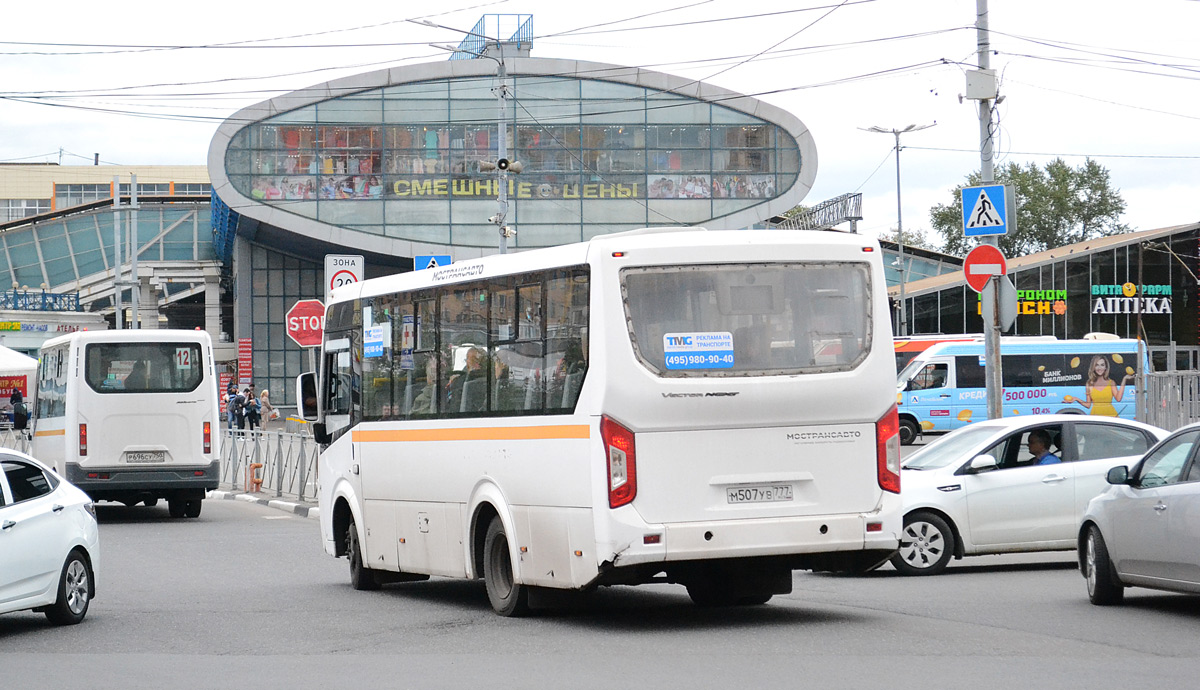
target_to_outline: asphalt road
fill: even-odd
[[[796,573],[794,592],[758,607],[710,610],[693,607],[682,586],[617,587],[566,599],[532,619],[503,619],[491,613],[482,583],[435,579],[362,593],[349,588],[346,560],[329,558],[319,549],[316,521],[241,501],[210,500],[197,520],[171,520],[166,510],[100,505],[103,569],[99,574],[100,591],[83,625],[52,629],[39,613],[0,615],[0,688],[234,688],[607,688],[623,686],[662,688],[1071,688],[1194,688],[1200,667],[1195,631],[1200,623],[1200,598],[1131,589],[1125,607],[1104,609],[1090,606],[1070,553],[966,559],[938,578],[905,578],[886,568],[863,578]]]

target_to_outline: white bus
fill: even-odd
[[[348,556],[354,588],[437,576],[484,579],[491,604],[502,615],[524,614],[531,591],[659,582],[681,583],[699,605],[756,604],[791,590],[793,569],[866,570],[893,554],[901,531],[898,434],[889,315],[879,245],[871,238],[830,232],[644,230],[604,236],[585,243],[477,259],[367,281],[337,289],[327,309],[320,375],[298,378],[298,396],[322,446],[318,472],[321,537],[329,555]]]
[[[211,341],[205,331],[143,329],[77,332],[49,340],[41,347],[34,409],[33,454],[95,499],[151,506],[166,498],[171,517],[199,517],[205,491],[217,488],[219,477],[219,404]]]

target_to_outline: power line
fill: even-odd
[[[1200,159],[1200,155],[1190,156],[1178,155],[1132,154],[1079,153],[1061,152],[1040,152],[1018,151],[1006,151],[1004,155],[1022,155],[1098,158],[1160,159],[1169,159],[1192,160]],[[978,153],[978,149],[964,149],[937,147],[908,146],[904,147],[920,150],[969,153]]]

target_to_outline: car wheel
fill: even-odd
[[[1090,602],[1100,606],[1122,603],[1124,594],[1124,587],[1117,577],[1109,556],[1106,545],[1097,526],[1090,525],[1085,544],[1084,571]]]
[[[168,499],[168,508],[170,517],[175,518],[182,518],[185,516],[186,508],[186,501],[181,499]]]
[[[905,575],[935,575],[944,571],[953,555],[955,545],[953,532],[945,520],[933,513],[922,511],[918,511],[905,516],[899,550],[892,556],[891,561],[896,570]]]
[[[489,525],[484,542],[483,567],[485,584],[489,600],[495,612],[505,617],[518,617],[529,614],[528,597],[528,588],[515,582],[513,566],[509,549],[509,543],[500,518],[494,518]]]
[[[900,443],[903,445],[910,445],[915,441],[920,431],[920,427],[916,421],[909,418],[902,418],[899,422]]]
[[[151,499],[145,499],[143,503],[147,507],[153,508],[153,507],[157,506],[159,499],[157,498],[153,498]]]
[[[84,619],[90,604],[91,582],[91,573],[85,558],[79,550],[72,550],[61,570],[56,602],[45,610],[46,617],[55,625],[76,625]]]
[[[380,585],[373,572],[365,566],[362,557],[358,534],[355,522],[351,519],[347,528],[346,543],[346,551],[350,566],[351,584],[354,589],[362,591],[368,591],[380,589]]]
[[[200,508],[204,505],[197,497],[188,501],[183,504],[183,517],[197,518],[200,517]]]

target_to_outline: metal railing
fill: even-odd
[[[31,442],[28,430],[15,430],[11,426],[0,430],[0,448],[15,450],[26,453],[30,453],[31,447]]]
[[[293,498],[302,501],[316,501],[316,473],[319,448],[309,433],[289,433],[285,431],[239,430],[223,429],[222,434],[221,465],[221,486],[235,491],[260,492],[269,496]]]
[[[1196,421],[1200,421],[1200,372],[1192,371],[1176,371],[1145,374],[1146,388],[1144,422],[1172,431]]]

